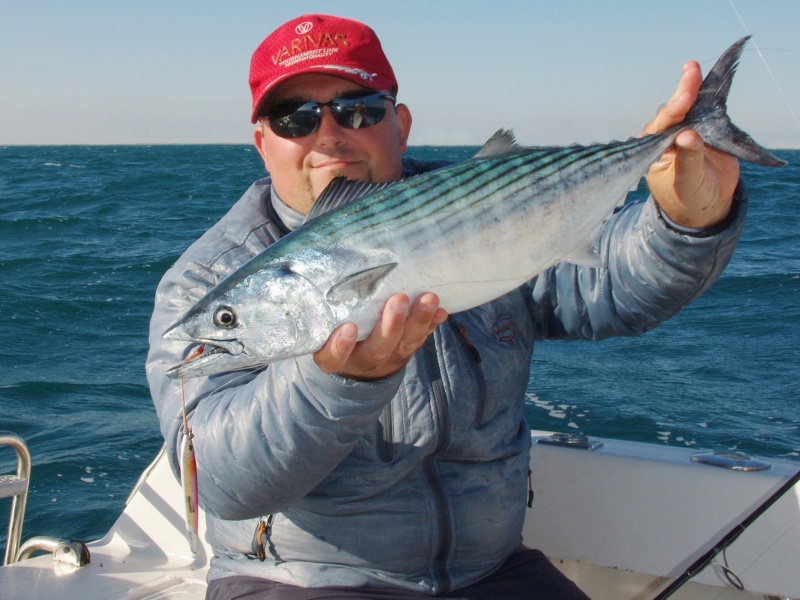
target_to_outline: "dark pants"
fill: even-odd
[[[573,582],[568,579],[538,550],[525,549],[516,552],[493,574],[475,584],[437,597],[461,600],[590,600]],[[210,581],[205,600],[327,600],[331,599],[350,600],[421,600],[431,598],[425,594],[389,588],[302,588],[274,582],[260,578],[245,576],[232,576]]]

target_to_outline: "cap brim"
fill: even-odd
[[[390,90],[394,93],[398,90],[394,78],[388,76],[377,74],[368,75],[363,71],[350,67],[338,65],[317,65],[308,67],[301,72],[296,72],[284,75],[270,82],[261,92],[251,114],[251,123],[256,124],[258,114],[262,113],[261,108],[269,99],[270,94],[276,90],[280,85],[293,78],[307,74],[325,74],[341,78],[377,91]]]

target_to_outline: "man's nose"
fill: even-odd
[[[344,128],[339,125],[334,118],[331,109],[326,105],[321,108],[320,124],[316,132],[317,139],[317,143],[324,145],[329,144],[339,144],[343,142],[345,135]]]

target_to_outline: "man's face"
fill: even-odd
[[[289,206],[306,215],[313,203],[330,181],[339,176],[345,176],[355,180],[380,182],[397,180],[401,177],[402,169],[401,157],[406,148],[412,118],[406,106],[400,105],[394,110],[388,100],[387,105],[386,115],[378,124],[361,129],[345,129],[335,122],[328,107],[322,107],[322,119],[317,130],[305,137],[286,139],[274,134],[268,124],[257,124],[254,134],[255,144],[272,179],[272,184],[279,197]],[[282,102],[299,100],[323,103],[346,94],[367,89],[345,79],[323,74],[306,74],[295,77],[280,85],[270,96],[270,107]]]

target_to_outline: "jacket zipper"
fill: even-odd
[[[485,374],[482,363],[482,359],[476,346],[474,346],[467,335],[467,330],[451,316],[448,320],[451,326],[455,331],[470,360],[468,362],[478,389],[476,403],[475,422],[477,426],[482,425],[484,419],[487,391],[487,383]]]
[[[394,423],[392,406],[393,402],[389,402],[381,413],[376,424],[376,441],[379,460],[385,463],[390,463],[394,459],[393,452],[394,435],[393,433]],[[402,385],[398,393],[403,393]]]
[[[437,512],[438,546],[434,556],[432,568],[434,580],[440,582],[435,593],[440,594],[450,591],[451,584],[446,565],[451,543],[451,533],[449,523],[449,512],[442,486],[437,473],[435,463],[437,455],[449,444],[449,421],[447,410],[446,394],[438,359],[434,332],[424,344],[424,353],[426,368],[430,378],[439,434],[437,443],[433,453],[427,459],[424,464],[424,470],[433,494]]]

